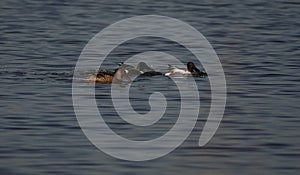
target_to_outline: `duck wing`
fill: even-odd
[[[141,71],[142,72],[150,72],[155,70],[153,69],[146,64],[145,62],[139,62],[137,66],[137,70]]]

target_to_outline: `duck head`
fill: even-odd
[[[192,74],[192,75],[196,76],[194,75],[199,76],[207,76],[207,73],[201,71],[195,66],[193,62],[188,62],[187,65],[188,72],[189,70]]]
[[[188,72],[189,71],[192,73],[199,73],[200,71],[194,64],[193,62],[188,62],[187,65]]]

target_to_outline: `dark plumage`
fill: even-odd
[[[202,77],[207,76],[207,73],[205,72],[200,71],[194,64],[193,62],[188,62],[187,64],[187,68],[190,73],[191,71],[192,76],[197,76]]]

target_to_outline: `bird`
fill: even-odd
[[[188,62],[187,64],[187,68],[180,68],[175,66],[169,65],[168,64],[169,68],[169,71],[164,74],[165,76],[180,75],[188,76],[190,75],[196,77],[203,77],[207,76],[207,73],[205,72],[200,71],[195,65],[193,62]]]
[[[120,69],[116,69],[115,72],[114,72],[103,70],[98,71],[97,74],[93,75],[91,75],[88,79],[88,81],[97,83],[102,84],[118,84],[122,82],[124,78],[129,82],[131,82],[131,80],[127,73],[126,72],[124,68],[118,68]]]
[[[120,68],[124,68],[127,74],[131,76],[148,76],[163,75],[163,73],[155,71],[155,70],[150,67],[144,62],[139,62],[136,68],[133,66],[126,64],[122,63],[120,64]]]

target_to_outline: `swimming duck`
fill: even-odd
[[[148,76],[163,75],[163,73],[155,71],[155,70],[150,67],[144,62],[139,62],[136,68],[133,66],[121,63],[120,66],[120,68],[124,68],[127,74],[129,74],[131,76],[136,76],[140,75],[144,76]]]
[[[202,77],[207,76],[207,73],[205,72],[200,71],[194,64],[193,62],[188,62],[187,65],[187,69],[185,68],[177,68],[179,67],[169,65],[169,72],[165,73],[165,76],[176,75],[189,75]]]
[[[89,81],[102,84],[110,84],[115,83],[113,84],[121,83],[124,77],[129,82],[131,82],[131,80],[127,73],[126,73],[125,69],[121,68],[117,69],[116,68],[115,72],[105,71],[104,70],[98,71],[96,75],[92,75],[92,76],[88,78],[88,82]]]

